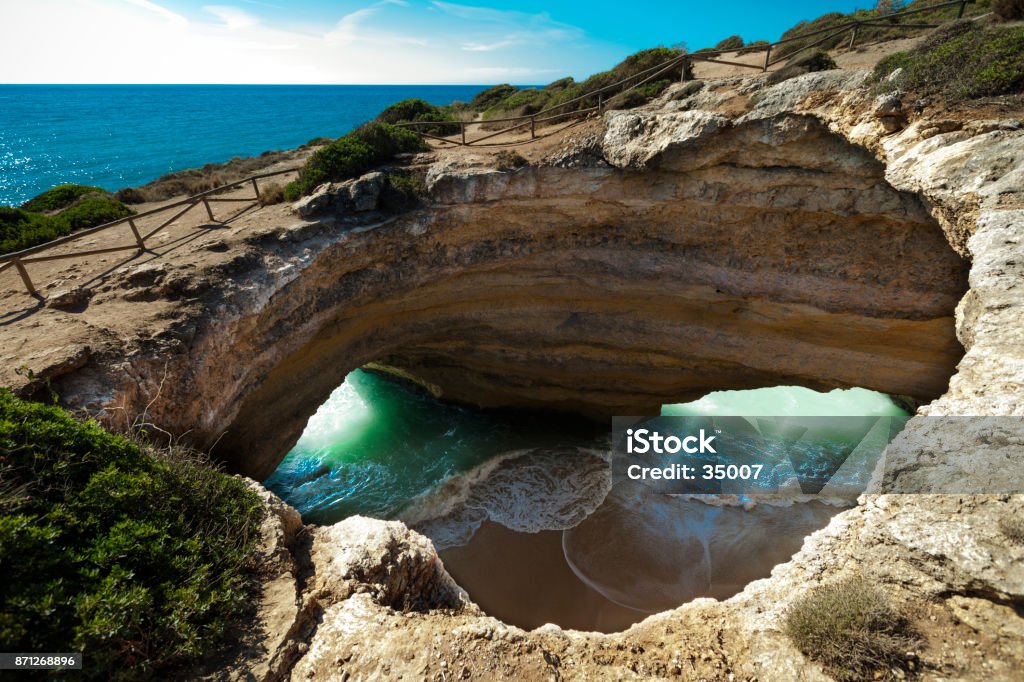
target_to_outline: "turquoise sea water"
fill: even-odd
[[[492,497],[505,505],[516,485],[546,486],[552,476],[568,480],[574,472],[558,472],[554,463],[568,458],[550,453],[550,448],[575,448],[595,452],[607,450],[610,443],[609,425],[593,424],[564,417],[506,412],[483,411],[442,402],[415,386],[374,373],[356,369],[312,418],[300,440],[265,484],[299,510],[312,523],[332,523],[355,514],[384,518],[409,518],[410,507],[417,507],[412,518],[430,518],[433,512],[422,508],[427,497],[431,510],[443,509],[450,500],[440,498],[463,495],[490,476],[508,476],[509,482]],[[906,414],[887,396],[862,389],[838,390],[825,394],[798,387],[778,387],[748,391],[715,392],[696,402],[663,406],[664,415],[804,415],[886,416]],[[519,491],[522,500],[532,498],[528,491]]]
[[[270,150],[294,148],[318,136],[337,137],[377,115],[384,107],[407,97],[419,97],[439,105],[471,98],[485,86],[356,86],[30,85],[0,85],[0,204],[18,204],[58,184],[69,182],[97,185],[109,190],[142,184],[167,173],[242,156],[252,156]]]

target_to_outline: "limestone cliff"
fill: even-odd
[[[1018,121],[920,118],[899,131],[879,117],[860,73],[806,75],[768,88],[759,77],[672,88],[657,104],[634,112],[610,112],[545,159],[517,172],[494,171],[488,158],[438,153],[416,160],[428,172],[430,203],[412,214],[326,213],[301,221],[283,207],[225,233],[198,268],[183,260],[113,273],[79,317],[46,309],[33,323],[61,320],[61,337],[34,339],[15,323],[4,328],[7,382],[26,384],[12,369],[27,364],[74,406],[117,408],[110,418],[135,415],[213,449],[237,470],[261,478],[273,470],[314,409],[351,369],[374,360],[397,367],[456,399],[483,405],[527,405],[603,416],[617,412],[645,412],[716,389],[796,384],[817,388],[858,385],[918,398],[930,414],[1023,415],[1024,355],[1021,344],[1024,196],[1024,131]],[[999,520],[1024,513],[1021,495],[920,496],[871,495],[812,537],[794,559],[726,602],[698,600],[612,636],[545,628],[527,633],[482,615],[444,572],[428,542],[397,524],[356,520],[309,531],[309,545],[288,548],[292,568],[277,586],[291,606],[279,612],[264,656],[242,665],[262,678],[367,679],[826,679],[780,632],[782,614],[808,588],[860,571],[900,600],[923,607],[930,630],[923,678],[1012,679],[1023,666],[1024,550],[999,532]],[[911,470],[941,472],[955,452],[906,452]],[[131,319],[101,322],[92,311],[102,305]],[[998,465],[1014,474],[1013,443]]]

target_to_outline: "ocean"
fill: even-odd
[[[444,105],[455,100],[468,101],[486,86],[361,85],[319,86],[186,85],[0,85],[0,205],[17,205],[56,185],[67,182],[95,185],[111,190],[143,184],[167,173],[275,150],[294,148],[316,137],[337,137],[377,115],[386,106],[411,96]]]

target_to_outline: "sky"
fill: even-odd
[[[684,43],[692,50],[712,45],[731,33],[749,40],[774,40],[799,20],[872,5],[869,0],[685,2],[575,0],[560,2],[531,0],[99,0],[0,0],[0,83],[64,83],[469,84],[542,84],[570,74],[578,79],[609,68],[632,52],[649,47]]]

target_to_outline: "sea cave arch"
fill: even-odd
[[[514,172],[454,167],[431,169],[429,205],[378,224],[353,227],[332,216],[312,228],[309,254],[265,296],[258,310],[223,324],[210,334],[194,377],[221,361],[233,370],[213,386],[194,378],[193,391],[208,395],[202,428],[232,469],[262,479],[271,473],[300,434],[309,417],[351,370],[374,360],[414,377],[448,398],[487,407],[514,406],[582,413],[596,418],[657,412],[662,403],[687,401],[713,391],[789,384],[818,389],[858,386],[926,401],[943,394],[963,352],[954,332],[954,307],[967,289],[967,263],[950,247],[942,230],[919,198],[888,185],[882,163],[811,117],[790,116],[723,127],[682,144],[669,144],[640,162],[528,167]]]

